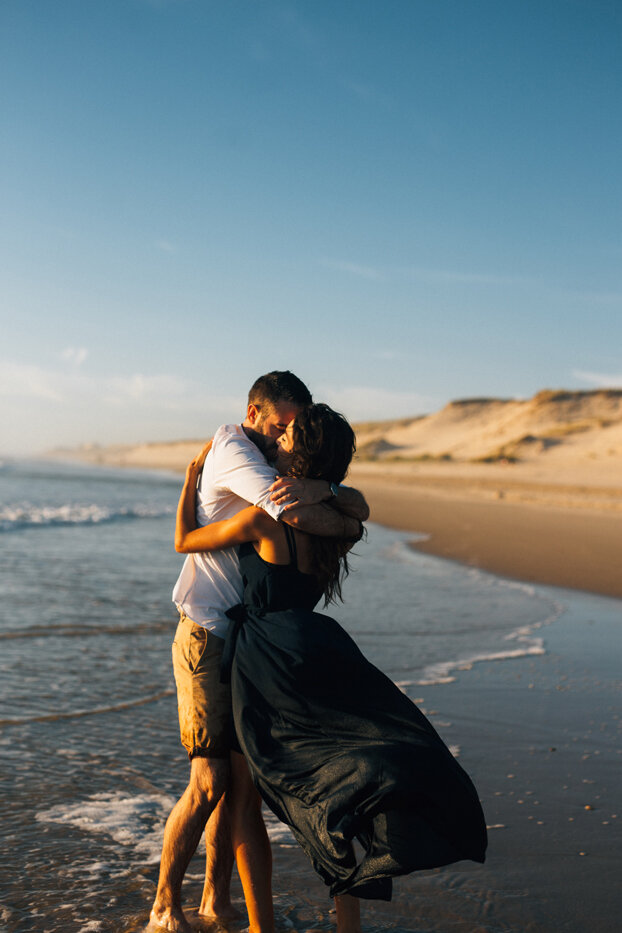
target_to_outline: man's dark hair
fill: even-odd
[[[255,404],[259,409],[266,408],[272,410],[279,402],[287,402],[300,407],[304,407],[312,404],[312,395],[301,380],[290,371],[273,371],[258,378],[249,391],[248,404]]]

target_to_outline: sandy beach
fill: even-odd
[[[622,549],[622,496],[613,489],[536,483],[528,474],[519,482],[513,476],[511,484],[504,476],[458,475],[452,468],[406,473],[391,464],[356,464],[348,481],[364,491],[371,509],[371,520],[387,526],[424,535],[425,539],[414,542],[413,546],[424,552],[451,559],[513,579],[559,586],[622,598],[622,574],[619,567]]]

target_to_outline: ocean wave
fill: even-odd
[[[0,506],[0,532],[9,532],[26,528],[39,527],[81,526],[131,520],[160,518],[174,513],[174,507],[158,507],[150,505],[141,505],[114,507],[90,504],[69,503],[57,506],[44,506],[27,503],[18,503]]]
[[[174,624],[169,620],[158,622],[148,622],[129,625],[65,625],[29,626],[10,630],[0,631],[0,641],[16,639],[53,637],[75,637],[79,638],[106,635],[118,635],[135,637],[141,635],[151,636],[155,633],[169,632],[174,631]]]
[[[78,709],[65,712],[60,712],[38,715],[0,719],[0,726],[4,727],[21,725],[38,722],[42,723],[111,713],[149,704],[156,702],[163,698],[173,696],[176,692],[168,688],[157,693],[121,702],[116,704],[84,709]]]

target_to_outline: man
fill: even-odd
[[[230,752],[230,689],[219,682],[220,663],[228,621],[224,611],[242,600],[242,584],[236,549],[202,554],[188,554],[172,595],[181,615],[173,647],[173,660],[177,687],[181,737],[192,764],[188,787],[174,808],[166,824],[158,888],[151,915],[152,927],[183,933],[191,931],[181,908],[181,886],[184,874],[212,812],[208,830],[206,884],[199,913],[213,918],[232,916],[228,887],[232,860],[223,795],[226,791],[235,830],[233,834],[252,930],[269,931],[273,928],[271,893],[270,846],[243,756]],[[274,519],[281,519],[309,533],[352,536],[368,515],[367,505],[358,491],[317,480],[275,482],[275,472],[266,459],[276,452],[276,440],[299,411],[313,400],[306,386],[293,373],[275,371],[259,378],[250,389],[246,418],[242,425],[225,425],[217,431],[205,462],[197,497],[197,518],[201,525],[233,516],[250,503],[265,509]]]

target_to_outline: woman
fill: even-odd
[[[252,506],[231,519],[197,529],[194,514],[196,480],[205,452],[189,465],[177,516],[176,549],[186,552],[237,546],[245,586],[244,602],[227,613],[233,621],[225,648],[224,675],[230,677],[235,731],[255,783],[267,804],[292,830],[337,901],[339,933],[358,930],[358,897],[391,899],[391,877],[464,859],[484,860],[487,830],[474,786],[421,712],[388,678],[366,660],[347,633],[332,619],[312,610],[323,594],[327,602],[341,595],[341,582],[352,541],[316,538],[293,530]],[[311,405],[296,417],[279,441],[278,471],[297,477],[342,482],[355,449],[353,431],[343,417],[324,405]],[[356,857],[353,840],[363,845],[364,855]]]

